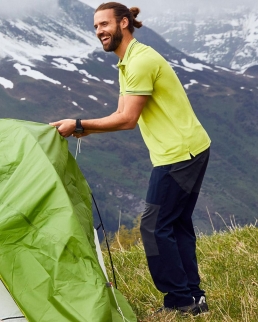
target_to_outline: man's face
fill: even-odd
[[[123,34],[121,29],[120,24],[117,23],[115,18],[113,9],[105,9],[107,10],[102,10],[95,13],[94,18],[94,26],[96,30],[96,34],[97,36],[100,40],[103,46],[103,49],[108,52],[113,51],[114,51],[118,48],[121,43],[123,38]]]

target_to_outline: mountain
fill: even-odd
[[[254,65],[258,65],[258,9],[250,9],[244,6],[231,9],[225,9],[219,13],[213,11],[205,12],[196,10],[195,13],[187,11],[183,12],[169,11],[158,17],[150,17],[144,21],[145,25],[151,28],[163,36],[170,45],[175,47],[187,54],[191,56],[212,64],[243,71]]]
[[[112,53],[105,53],[94,33],[93,22],[94,9],[76,0],[60,0],[58,10],[51,15],[46,15],[42,13],[17,19],[0,19],[0,40],[2,45],[0,49],[0,117],[21,119],[46,123],[64,118],[95,118],[108,115],[116,110],[119,88],[118,82],[117,57]],[[212,139],[211,158],[195,213],[195,224],[202,233],[211,231],[210,215],[213,226],[218,229],[224,226],[223,219],[228,225],[232,221],[242,225],[254,222],[257,217],[258,164],[258,101],[257,70],[254,66],[245,73],[240,74],[231,69],[206,63],[188,55],[170,45],[159,35],[146,26],[135,32],[135,37],[140,41],[153,47],[161,53],[176,72],[186,90],[195,112]],[[147,150],[142,140],[139,130],[94,135],[83,138],[78,163],[91,187],[107,229],[112,232],[117,229],[121,213],[121,224],[132,227],[134,219],[143,209],[151,166]],[[70,151],[75,154],[77,141],[72,137],[69,142]]]

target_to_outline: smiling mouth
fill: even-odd
[[[105,37],[101,38],[101,41],[103,45],[107,44],[110,38],[108,35],[107,37]]]

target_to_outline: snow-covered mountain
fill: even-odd
[[[0,59],[8,58],[20,64],[35,66],[37,61],[44,61],[46,57],[62,57],[61,61],[53,58],[51,63],[55,66],[74,70],[74,66],[67,64],[65,67],[64,59],[69,58],[72,62],[81,63],[81,59],[85,59],[95,50],[100,47],[100,43],[95,35],[93,27],[93,9],[85,5],[78,1],[66,0],[59,0],[59,5],[58,10],[55,10],[52,15],[43,15],[39,12],[32,16],[14,19],[5,19],[0,17]]]
[[[101,80],[85,69],[85,64],[95,60],[99,63],[105,62],[97,53],[103,54],[102,46],[96,36],[93,26],[93,21],[94,9],[87,5],[77,0],[59,0],[59,6],[54,10],[52,14],[48,14],[37,12],[32,15],[18,18],[0,18],[0,62],[5,62],[4,66],[8,66],[18,72],[20,76],[25,76],[59,85],[63,85],[64,89],[70,86],[63,82],[62,78],[52,77],[51,75],[58,75],[58,70],[64,70],[73,72],[79,76],[82,83],[90,85],[89,80],[94,80],[93,88],[97,80],[110,84],[116,83],[113,79],[105,78]],[[137,37],[144,42],[153,46],[162,53],[179,75],[183,72],[187,72],[184,77],[183,84],[186,89],[193,85],[199,83],[198,76],[195,80],[191,72],[198,71],[209,70],[215,72],[221,72],[223,68],[218,66],[214,67],[199,60],[188,56],[176,49],[172,48],[168,45],[164,46],[163,39],[158,37],[158,35],[150,32],[146,27],[136,32]],[[6,88],[13,88],[14,86],[12,79],[8,78],[7,74],[14,76],[15,72],[10,73],[10,68],[5,73],[3,68],[0,78],[0,84]],[[117,70],[116,66],[117,58],[113,55],[111,59],[109,53],[110,66]],[[211,85],[200,82],[202,86],[208,87]],[[43,73],[43,69],[48,71],[48,75]]]
[[[239,7],[231,10],[227,9],[223,13],[203,12],[190,12],[178,13],[173,11],[169,11],[158,17],[150,17],[144,21],[145,25],[153,29],[165,38],[169,44],[189,55],[211,64],[218,65],[242,71],[244,71],[251,66],[258,65],[258,9],[250,9],[243,7]]]

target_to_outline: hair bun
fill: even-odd
[[[129,10],[133,17],[133,26],[137,28],[141,28],[142,26],[142,22],[137,20],[136,19],[139,13],[140,13],[140,9],[137,7],[133,7],[129,9]]]
[[[137,17],[140,12],[140,9],[137,7],[133,7],[129,9],[132,14],[134,18],[138,18]]]

